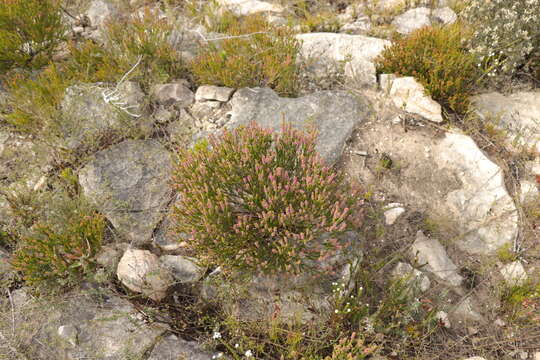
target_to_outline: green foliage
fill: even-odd
[[[0,0],[0,74],[14,67],[33,69],[40,68],[50,60],[55,50],[63,39],[65,29],[62,24],[59,1],[53,0]]]
[[[337,13],[335,9],[316,9],[313,3],[301,0],[294,5],[293,9],[300,23],[300,28],[302,32],[338,32],[342,25],[337,17]]]
[[[298,83],[298,72],[296,61],[299,45],[291,30],[286,27],[273,27],[260,15],[245,17],[229,26],[228,36],[218,41],[211,41],[206,49],[195,59],[191,63],[190,68],[198,84],[210,84],[237,88],[246,87],[266,86],[272,88],[282,95],[291,96],[296,95]]]
[[[335,236],[344,231],[355,212],[355,197],[347,188],[341,175],[326,166],[315,152],[315,133],[306,134],[285,125],[280,133],[275,133],[252,124],[248,127],[241,127],[231,132],[226,130],[221,137],[209,139],[209,147],[195,151],[180,149],[173,183],[181,198],[174,211],[178,231],[191,234],[192,238],[188,243],[198,255],[210,262],[216,263],[226,267],[265,272],[285,271],[294,272],[306,267],[306,260],[329,256],[341,245],[332,237],[326,240],[314,241],[325,232]]]
[[[476,27],[471,40],[472,49],[480,58],[480,64],[491,77],[503,75],[503,79],[523,71],[532,74],[540,81],[540,28],[537,23],[540,16],[540,0],[493,0],[491,1],[471,1],[468,7],[463,12],[464,17]]]
[[[76,213],[66,221],[62,229],[57,229],[49,224],[36,224],[33,233],[27,237],[23,238],[19,248],[15,254],[12,264],[16,270],[22,272],[24,280],[30,285],[38,285],[42,283],[58,282],[63,285],[80,278],[81,274],[88,273],[94,267],[93,259],[100,247],[103,236],[104,226],[104,218],[96,213],[86,214]]]
[[[462,45],[462,40],[468,36],[467,30],[461,24],[457,23],[452,25],[443,27],[428,27],[420,29],[403,38],[396,40],[393,45],[385,49],[377,59],[378,73],[394,73],[404,76],[413,76],[422,84],[431,96],[448,110],[461,114],[467,111],[469,103],[469,97],[473,92],[481,74],[477,66],[476,57],[468,52]]]

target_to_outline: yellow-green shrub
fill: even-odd
[[[268,24],[262,16],[251,16],[238,21],[234,24],[229,26],[228,36],[221,40],[210,42],[208,46],[191,64],[190,68],[198,84],[209,84],[239,88],[246,87],[267,86],[272,88],[281,95],[292,96],[296,94],[298,71],[295,60],[300,46],[290,29],[286,27],[274,27]]]
[[[393,73],[405,76],[413,76],[423,85],[428,93],[432,97],[448,110],[458,113],[465,113],[469,104],[469,97],[474,90],[480,75],[477,65],[476,57],[462,46],[463,41],[469,36],[469,32],[460,23],[441,27],[426,27],[418,30],[403,38],[397,39],[391,46],[386,48],[377,59],[377,72],[382,73]]]
[[[55,0],[0,0],[0,73],[15,67],[32,68],[39,68],[47,63],[62,40],[65,28],[62,23],[59,2]]]

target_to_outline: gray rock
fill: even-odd
[[[204,269],[198,265],[196,259],[180,255],[162,255],[159,259],[161,266],[167,268],[170,272],[174,278],[176,280],[181,283],[191,283],[196,282],[200,280],[204,274]]]
[[[514,262],[507,264],[503,267],[502,267],[500,271],[505,281],[510,285],[521,285],[528,279],[527,274],[521,262],[519,261],[514,261]]]
[[[460,286],[464,279],[458,274],[458,268],[457,267],[448,256],[445,249],[437,240],[428,238],[420,231],[419,231],[415,240],[411,247],[411,253],[416,259],[418,264],[421,266],[426,265],[423,268],[432,273],[442,281],[452,286]]]
[[[67,88],[60,106],[61,112],[60,131],[65,137],[61,144],[69,149],[75,149],[84,144],[91,144],[101,137],[115,131],[125,133],[127,129],[143,128],[145,119],[141,115],[140,102],[144,95],[137,83],[123,83],[116,89],[109,89],[100,84],[78,84]]]
[[[438,103],[425,94],[425,88],[412,77],[400,77],[393,80],[392,83],[389,94],[395,106],[407,112],[419,115],[433,122],[439,123],[443,121],[442,114],[442,108]]]
[[[198,88],[195,94],[195,101],[202,101],[215,100],[221,102],[227,102],[230,98],[234,91],[234,88],[215,86],[207,85],[203,85]]]
[[[361,263],[362,253],[359,247],[359,234],[352,232],[348,232],[340,239],[345,246],[342,252],[324,261],[316,264],[321,269],[331,267],[336,270],[332,272],[326,270],[321,272],[316,276],[309,274],[292,275],[283,273],[274,275],[254,275],[235,273],[228,277],[223,276],[218,272],[211,273],[204,281],[202,291],[203,298],[220,306],[227,314],[243,321],[267,321],[275,319],[288,323],[323,321],[331,315],[334,298],[332,283],[348,284],[352,271],[357,267],[349,265]],[[344,284],[340,289],[346,295],[349,290]]]
[[[154,86],[152,90],[152,96],[155,100],[157,104],[165,106],[169,106],[174,105],[179,108],[183,108],[187,107],[193,103],[195,99],[193,92],[186,86],[182,83],[172,83],[168,84],[162,84]]]
[[[376,72],[373,60],[382,52],[385,47],[391,45],[390,41],[361,35],[355,35],[328,33],[309,33],[296,35],[296,38],[302,42],[299,59],[309,65],[306,71],[314,74],[313,77],[323,77],[324,73],[328,69],[329,65],[343,66],[347,79],[354,82],[357,86],[374,86],[376,83]]]
[[[467,323],[472,322],[481,323],[485,321],[484,317],[480,314],[477,303],[473,299],[471,296],[467,296],[459,301],[455,308],[450,311],[450,316],[451,316],[461,323]]]
[[[340,32],[342,32],[352,34],[360,34],[364,32],[366,32],[370,30],[372,26],[371,21],[368,16],[363,15],[358,17],[352,22],[348,23],[344,25],[340,28]]]
[[[409,263],[399,262],[396,266],[392,272],[392,275],[397,278],[397,277],[406,278],[408,279],[408,283],[411,288],[420,290],[422,293],[428,290],[431,284],[429,278],[419,270],[413,268]]]
[[[537,149],[535,150],[540,152],[540,110],[540,91],[534,92],[519,92],[507,95],[494,92],[480,95],[473,97],[473,102],[475,110],[480,117],[486,121],[489,121],[507,132],[510,148],[514,143]]]
[[[253,121],[264,127],[279,130],[283,120],[298,128],[304,128],[310,124],[315,126],[319,134],[316,145],[317,150],[324,160],[331,164],[335,163],[341,156],[346,142],[351,135],[354,127],[366,119],[370,111],[366,102],[345,92],[337,91],[324,91],[298,98],[280,98],[273,90],[266,88],[257,88],[253,89],[245,88],[237,91],[231,100],[232,108],[231,126],[246,125]]]
[[[431,19],[435,22],[443,24],[451,24],[457,21],[457,15],[451,8],[447,7],[442,7],[444,8],[438,8],[432,11],[431,14]]]
[[[159,301],[163,299],[166,295],[168,288],[173,285],[174,281],[172,274],[168,269],[162,266],[157,256],[146,250],[128,249],[121,258],[117,268],[117,274],[118,278],[126,287],[135,292],[141,293],[154,300]]]
[[[209,360],[214,359],[211,354],[201,349],[200,345],[195,342],[187,341],[181,339],[174,335],[170,335],[160,340],[155,346],[147,360],[174,360],[178,359],[193,360]]]
[[[122,256],[127,249],[128,245],[127,243],[116,243],[102,246],[99,253],[96,257],[96,262],[103,267],[115,273],[119,261]]]
[[[102,27],[105,21],[113,18],[119,15],[119,10],[112,2],[103,0],[93,0],[91,3],[86,15],[89,18],[91,26]]]
[[[218,3],[238,16],[245,16],[254,14],[259,13],[280,13],[284,11],[283,7],[277,4],[272,3],[258,0],[218,0]]]
[[[142,358],[143,354],[150,350],[158,338],[166,329],[158,325],[143,322],[138,311],[130,302],[102,289],[94,289],[81,292],[72,292],[58,298],[52,298],[27,300],[24,304],[18,305],[18,310],[15,314],[17,325],[16,332],[17,340],[25,349],[25,353],[31,354],[29,358],[37,360],[48,360],[52,359],[75,360],[86,358],[108,360],[123,360],[131,358]]]
[[[431,16],[431,10],[425,7],[421,7],[419,8],[411,9],[400,15],[396,16],[392,22],[392,24],[396,29],[399,33],[406,35],[414,31],[423,27],[431,25],[430,14]]]
[[[92,201],[105,216],[109,219],[116,229],[130,241],[140,244],[150,241],[151,236],[154,229],[161,219],[168,203],[171,199],[171,192],[168,181],[171,175],[172,160],[168,151],[156,141],[150,140],[128,140],[95,154],[94,158],[80,170],[79,181],[87,198]]]

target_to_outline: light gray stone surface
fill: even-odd
[[[396,27],[397,32],[406,35],[420,28],[431,25],[431,18],[430,20],[431,10],[425,7],[421,7],[419,8],[411,9],[400,15],[396,16],[392,22],[392,25]]]

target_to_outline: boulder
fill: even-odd
[[[146,126],[144,117],[142,117],[140,105],[144,96],[138,84],[131,82],[126,82],[112,89],[106,87],[102,84],[79,84],[68,87],[60,106],[61,113],[60,130],[64,137],[60,145],[71,150],[76,149],[82,145],[95,143],[101,137],[108,135],[112,132],[120,132],[124,133],[129,129],[142,129]]]
[[[252,15],[258,13],[280,13],[284,11],[284,8],[280,5],[258,0],[218,0],[218,3],[225,8],[231,11],[238,16],[243,16]]]
[[[306,71],[312,74],[311,77],[324,77],[325,73],[329,68],[336,67],[343,68],[347,79],[354,82],[356,86],[374,86],[376,83],[376,70],[373,62],[376,57],[382,52],[385,47],[390,45],[391,41],[360,35],[355,35],[328,33],[308,33],[295,36],[302,44],[301,46],[299,59],[309,65]]]
[[[176,336],[171,334],[159,340],[158,342],[152,350],[147,360],[172,360],[176,359],[197,360],[211,360],[216,358],[210,353],[204,351],[198,343],[181,339]]]
[[[431,25],[431,18],[430,20],[431,10],[425,7],[421,7],[419,8],[411,9],[402,14],[395,17],[391,24],[395,27],[397,32],[401,34],[406,35],[414,31],[423,27]]]
[[[508,142],[511,146],[515,144],[519,145],[523,145],[540,151],[540,109],[540,91],[533,91],[531,92],[518,92],[507,95],[495,92],[479,95],[472,98],[475,111],[483,120],[487,121],[506,131],[508,136]]]
[[[433,122],[439,123],[443,121],[442,114],[442,108],[438,103],[425,94],[425,90],[423,86],[414,79],[414,77],[400,77],[393,80],[391,85],[389,94],[395,106],[407,112],[419,115]]]
[[[410,252],[415,259],[419,266],[421,266],[441,280],[449,285],[457,287],[460,286],[464,279],[458,274],[458,269],[457,267],[448,256],[443,246],[435,239],[428,238],[420,231],[419,231],[415,240],[411,247]]]
[[[195,94],[195,101],[212,101],[227,102],[230,98],[234,91],[234,88],[215,86],[207,85],[203,85],[198,88]]]
[[[235,127],[241,125],[247,125],[253,121],[264,127],[279,130],[283,120],[298,128],[305,128],[310,125],[314,125],[319,134],[316,144],[316,148],[322,158],[330,164],[335,163],[341,156],[346,142],[350,137],[355,126],[365,120],[370,112],[369,106],[363,99],[342,91],[322,91],[298,98],[281,98],[273,90],[266,88],[243,88],[236,92],[230,102],[232,106],[230,123],[229,127]]]
[[[183,108],[187,107],[193,103],[195,99],[193,92],[183,83],[171,83],[167,84],[163,84],[155,85],[152,90],[152,96],[158,105],[169,106],[175,105],[178,108]]]
[[[431,18],[433,22],[438,23],[444,24],[446,25],[451,24],[457,21],[457,15],[451,8],[447,7],[442,7],[444,8],[440,8],[434,9],[431,13]]]
[[[151,240],[151,236],[156,226],[163,217],[167,205],[171,199],[171,191],[168,183],[171,175],[172,161],[170,153],[155,140],[127,140],[95,154],[93,158],[79,171],[79,181],[87,198],[94,203],[97,207],[111,222],[119,233],[136,244],[142,244]]]
[[[156,301],[162,300],[166,295],[168,288],[173,285],[174,281],[172,274],[167,268],[162,266],[157,256],[146,250],[128,249],[124,254],[118,264],[117,271],[118,278],[126,287],[135,292],[142,293],[146,296]]]

